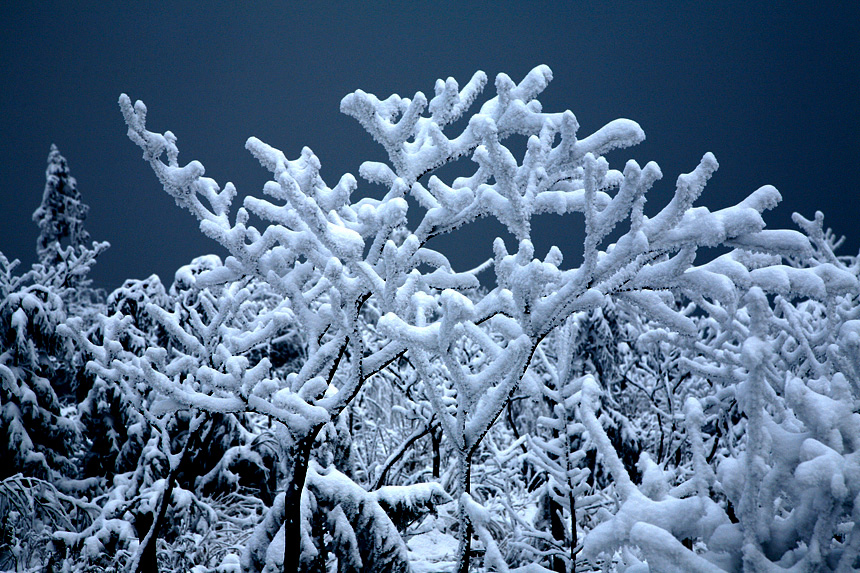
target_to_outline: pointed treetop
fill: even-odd
[[[89,207],[83,203],[75,178],[71,177],[66,159],[60,153],[56,145],[52,144],[49,152],[45,186],[41,205],[33,214],[33,220],[39,225],[40,233],[37,243],[37,251],[40,261],[44,264],[53,264],[59,261],[61,249],[65,246],[83,247],[90,238],[83,226]],[[67,239],[67,245],[62,243]]]

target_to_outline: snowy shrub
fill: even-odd
[[[855,459],[860,441],[860,325],[859,258],[835,255],[839,243],[818,214],[811,220],[795,215],[800,231],[766,230],[762,214],[781,199],[774,187],[764,186],[736,205],[715,212],[693,205],[718,166],[709,152],[690,173],[678,176],[672,199],[651,217],[643,215],[646,193],[663,176],[655,163],[613,169],[605,155],[644,140],[637,123],[619,119],[584,137],[572,112],[545,112],[537,98],[552,80],[549,68],[539,65],[518,83],[499,73],[494,94],[477,104],[488,78],[479,71],[462,87],[452,78],[436,81],[433,96],[379,98],[359,90],[343,98],[340,107],[384,147],[388,160],[358,166],[366,186],[347,173],[331,188],[321,179],[319,159],[306,147],[295,160],[253,137],[245,145],[271,175],[260,196],[250,195],[232,212],[236,189],[205,177],[201,163],[179,164],[175,135],[147,131],[145,105],[119,98],[129,132],[165,189],[229,255],[204,255],[179,268],[169,289],[156,277],[127,281],[107,298],[87,286],[86,274],[106,244],[87,245],[82,223],[87,212],[62,156],[52,147],[42,205],[34,216],[40,226],[39,262],[23,275],[0,253],[0,455],[0,567],[51,571],[417,571],[848,571],[860,568],[860,472]],[[506,230],[486,247],[492,258],[472,270],[457,269],[433,239],[489,217]],[[537,254],[531,238],[534,217],[548,212],[585,223],[581,264],[557,246]],[[471,175],[443,182],[444,165],[471,158]]]
[[[377,98],[360,90],[343,98],[341,110],[356,119],[387,151],[389,163],[364,162],[358,171],[369,183],[384,186],[383,199],[353,198],[359,183],[348,173],[331,189],[319,176],[320,161],[306,148],[296,161],[253,137],[245,145],[274,176],[262,189],[268,198],[247,197],[231,223],[229,209],[237,189],[229,183],[221,190],[196,161],[180,167],[175,135],[146,131],[146,106],[120,97],[131,140],[138,144],[167,192],[200,221],[200,230],[226,248],[231,256],[199,276],[197,282],[221,293],[184,325],[176,312],[154,311],[160,324],[182,342],[172,356],[155,347],[122,359],[106,350],[99,367],[145,383],[165,396],[158,409],[224,413],[255,412],[283,424],[290,476],[283,493],[255,534],[243,560],[244,567],[261,570],[269,559],[296,560],[300,554],[301,497],[315,440],[381,372],[405,356],[422,382],[424,394],[457,460],[454,497],[459,500],[459,571],[470,569],[472,534],[476,533],[490,566],[501,567],[500,555],[473,494],[473,461],[488,433],[528,371],[540,343],[574,313],[599,307],[607,297],[616,298],[688,338],[696,337],[696,323],[676,306],[675,295],[685,295],[708,311],[735,305],[750,281],[718,262],[695,266],[696,248],[722,245],[803,258],[810,249],[807,239],[795,231],[766,231],[760,214],[780,200],[775,188],[763,187],[735,206],[715,212],[692,206],[718,165],[709,153],[691,173],[678,177],[674,198],[654,217],[643,216],[645,193],[662,175],[654,162],[642,167],[630,160],[622,171],[611,169],[602,154],[638,143],[645,136],[635,122],[617,119],[588,137],[578,137],[578,122],[572,113],[544,113],[536,97],[547,87],[552,73],[541,65],[517,84],[502,73],[496,78],[496,91],[455,135],[442,133],[471,107],[487,82],[480,71],[461,89],[453,78],[435,83],[435,96]],[[501,237],[493,243],[496,287],[481,293],[475,273],[455,270],[443,253],[433,250],[427,242],[482,217],[495,217],[517,243],[512,252]],[[586,233],[583,264],[566,270],[557,246],[538,259],[529,237],[533,215],[583,213]],[[287,323],[301,323],[308,353],[286,377],[274,377],[271,360],[249,361],[249,349],[273,339]],[[586,423],[597,407],[593,384],[581,387],[592,397],[580,406],[588,432],[617,482],[616,448],[634,437],[622,417],[606,422],[617,438],[604,440]],[[465,155],[478,164],[473,175],[446,184],[430,173]],[[251,295],[248,284],[261,281],[281,299],[278,305],[244,314]],[[527,137],[526,153],[519,162],[502,141],[515,134]],[[265,549],[276,535],[284,538],[283,552]],[[620,382],[598,368],[596,375],[612,386]],[[608,244],[609,233],[626,221],[618,240]],[[362,333],[371,328],[381,339],[370,345]],[[241,315],[248,318],[239,330],[228,327]],[[378,311],[371,316],[362,310],[370,301]],[[346,548],[355,540],[338,536]]]
[[[652,570],[704,571],[855,570],[860,564],[857,551],[855,490],[850,460],[860,428],[855,410],[857,384],[848,382],[854,373],[849,366],[857,352],[844,344],[850,337],[860,285],[855,261],[841,261],[834,254],[819,213],[814,222],[794,216],[809,237],[814,252],[788,266],[774,265],[774,260],[736,250],[711,263],[733,274],[744,295],[736,307],[709,308],[710,317],[700,319],[700,337],[691,343],[666,334],[666,339],[686,350],[679,360],[701,383],[690,388],[699,396],[686,398],[683,420],[690,466],[668,459],[659,465],[644,458],[642,484],[634,486],[615,460],[613,472],[621,505],[616,515],[598,526],[585,540],[585,554],[593,558],[623,549],[623,564],[641,567],[643,557]],[[597,445],[609,459],[615,450],[604,440]],[[597,394],[595,386],[583,400],[587,410]],[[599,430],[586,409],[586,423],[595,434]],[[638,558],[629,550],[639,549]]]

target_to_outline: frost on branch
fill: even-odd
[[[262,414],[284,427],[281,444],[291,461],[283,493],[258,528],[242,558],[245,568],[262,569],[273,553],[265,550],[275,535],[284,535],[283,558],[298,559],[298,541],[308,534],[301,521],[302,491],[308,484],[313,443],[361,394],[404,360],[413,368],[432,416],[403,447],[439,427],[453,450],[452,497],[458,500],[459,571],[469,570],[473,532],[492,566],[503,569],[502,556],[489,534],[473,484],[475,455],[531,367],[541,342],[575,313],[597,308],[610,298],[639,311],[692,344],[698,335],[697,321],[676,302],[684,296],[724,323],[737,311],[744,290],[756,286],[768,293],[828,297],[851,286],[832,262],[801,269],[780,263],[782,257],[802,261],[814,253],[808,238],[795,231],[767,231],[761,214],[781,199],[774,187],[764,186],[736,205],[715,212],[694,205],[718,164],[709,152],[690,173],[678,176],[673,197],[653,218],[643,214],[646,193],[662,176],[657,164],[628,161],[621,170],[612,169],[603,154],[641,142],[645,135],[634,121],[619,119],[582,138],[577,119],[570,111],[546,113],[537,98],[553,77],[548,67],[539,65],[518,83],[499,73],[494,92],[455,134],[451,127],[475,104],[488,79],[480,71],[461,89],[456,80],[437,81],[432,100],[419,91],[411,98],[380,98],[358,90],[342,99],[341,110],[354,118],[387,150],[389,163],[364,162],[358,172],[364,179],[385,189],[382,199],[372,199],[348,173],[332,188],[321,179],[319,159],[306,147],[295,160],[252,136],[245,146],[272,175],[261,196],[249,196],[231,216],[235,187],[228,182],[222,190],[196,160],[180,167],[175,135],[146,130],[146,106],[123,95],[119,100],[130,134],[168,193],[199,220],[201,231],[226,248],[231,256],[194,278],[202,293],[199,307],[188,310],[147,305],[147,313],[176,342],[171,354],[156,346],[120,355],[110,339],[93,351],[95,372],[107,379],[144,384],[163,397],[156,403],[159,415],[187,410],[217,415]],[[456,270],[446,255],[427,246],[433,237],[452,232],[480,217],[495,217],[516,242],[493,241],[495,286],[483,292],[474,273]],[[531,239],[532,217],[544,213],[584,215],[586,236],[581,266],[565,269],[562,249],[536,254]],[[641,497],[596,420],[596,384],[582,383],[579,409],[565,401],[566,416],[579,416],[599,451],[624,501]],[[279,369],[256,351],[282,336],[290,324],[300,324],[306,346],[290,369]],[[598,532],[588,551],[591,556],[649,536],[645,524],[615,538]],[[465,156],[476,164],[473,175],[445,183],[432,171]],[[344,507],[328,525],[347,555],[354,555],[355,536],[343,528]],[[697,266],[697,248],[722,246],[740,250]],[[679,505],[699,504],[691,521],[709,514],[714,503],[703,494]],[[517,158],[503,142],[514,135],[527,138],[525,155]],[[119,337],[128,323],[116,315],[109,330]],[[257,291],[265,292],[268,304],[252,304]],[[564,486],[572,493],[583,489],[575,478]],[[643,458],[643,474],[657,475]],[[402,448],[385,465],[398,462]],[[645,500],[628,507],[652,507]]]

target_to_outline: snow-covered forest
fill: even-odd
[[[384,148],[388,162],[365,162],[331,186],[320,177],[320,160],[306,147],[295,160],[252,136],[245,145],[272,179],[233,209],[236,187],[207,178],[199,161],[180,164],[175,134],[148,130],[145,105],[122,95],[118,101],[131,138],[163,188],[226,256],[202,255],[165,278],[130,279],[110,294],[92,287],[87,275],[108,243],[92,241],[84,226],[88,209],[64,158],[51,148],[42,203],[35,211],[38,262],[27,269],[0,255],[0,571],[306,572],[846,571],[860,570],[860,262],[842,254],[821,213],[795,214],[796,229],[766,229],[766,213],[782,199],[774,186],[760,187],[734,206],[714,211],[696,204],[719,165],[710,152],[677,179],[670,202],[645,209],[649,188],[665,184],[660,167],[618,157],[646,136],[636,122],[622,118],[586,134],[571,111],[543,110],[538,98],[553,78],[549,67],[539,65],[522,79],[476,73],[466,83],[437,79],[431,95],[377,97],[359,90],[344,97],[340,108]],[[508,230],[504,238],[487,237],[495,256],[475,269],[456,269],[433,241],[483,218],[495,218]],[[532,221],[552,213],[586,233],[581,250],[537,252],[531,240]],[[445,167],[455,161],[469,176],[447,178]]]

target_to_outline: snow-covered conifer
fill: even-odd
[[[62,477],[76,477],[74,465],[70,457],[80,429],[71,421],[60,414],[61,405],[54,386],[69,388],[74,384],[69,370],[73,350],[68,339],[57,333],[57,328],[66,318],[62,301],[52,289],[41,284],[28,284],[22,278],[10,275],[13,265],[0,253],[0,267],[3,283],[0,287],[0,349],[0,381],[2,392],[0,403],[0,448],[4,462],[0,471],[0,478],[20,473],[53,481]]]
[[[82,200],[81,194],[78,190],[76,179],[71,176],[66,159],[61,155],[56,145],[52,145],[48,158],[48,166],[46,170],[46,183],[40,207],[33,214],[33,220],[37,222],[41,232],[37,242],[37,252],[41,263],[48,265],[55,265],[63,259],[61,251],[67,246],[77,248],[86,246],[90,238],[88,233],[83,227],[89,208]]]

